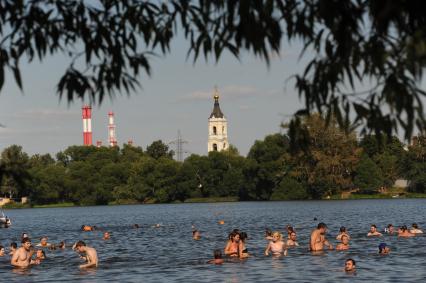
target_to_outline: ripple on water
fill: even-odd
[[[117,206],[12,210],[6,211],[13,221],[13,227],[0,230],[0,244],[7,246],[13,241],[18,241],[22,232],[28,232],[35,243],[39,237],[47,235],[50,242],[58,243],[64,239],[69,246],[80,238],[98,250],[101,265],[95,270],[79,271],[78,266],[81,262],[77,254],[69,249],[52,251],[47,251],[47,259],[40,265],[27,270],[15,270],[11,268],[7,258],[0,258],[0,271],[3,282],[25,282],[29,281],[46,282],[70,281],[93,282],[119,281],[124,282],[273,282],[289,281],[294,282],[370,282],[374,281],[389,282],[424,282],[426,278],[425,236],[399,240],[396,236],[386,236],[379,238],[367,238],[366,234],[371,224],[375,224],[382,230],[389,222],[397,226],[416,222],[425,229],[426,200],[366,200],[362,201],[261,202],[198,204]],[[340,226],[346,226],[352,236],[351,250],[342,252],[333,251],[313,256],[307,250],[310,232],[320,220],[328,224],[329,230],[328,238],[335,245],[335,237]],[[249,234],[247,245],[252,257],[244,261],[228,262],[220,266],[206,264],[214,249],[223,249],[228,233],[235,228],[240,228]],[[290,224],[296,228],[301,246],[290,250],[288,257],[276,258],[262,256],[266,245],[263,235],[265,228],[282,231]],[[342,270],[344,261],[350,257],[357,261],[358,272],[354,275],[345,274]],[[384,241],[391,247],[391,254],[383,257],[377,254],[377,246]],[[87,232],[78,231],[82,224],[95,225],[103,229],[99,231]],[[190,238],[193,224],[202,234],[202,239],[196,242]],[[103,231],[111,232],[111,239],[107,241],[102,240]],[[140,224],[140,229],[132,229],[134,223]],[[223,219],[223,226],[217,223]],[[154,227],[157,223],[161,224],[159,228]]]

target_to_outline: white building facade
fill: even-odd
[[[228,136],[227,131],[228,133],[228,128],[227,121],[220,108],[219,103],[219,96],[216,88],[214,98],[214,105],[213,110],[208,120],[208,152],[213,151],[220,151],[225,150],[229,148]]]

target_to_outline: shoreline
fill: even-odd
[[[356,195],[352,195],[347,198],[342,198],[336,195],[328,198],[318,199],[315,200],[311,199],[289,200],[265,200],[261,201],[261,202],[294,201],[345,201],[349,200],[384,199],[421,199],[426,198],[426,194],[412,193],[408,193],[400,196],[394,196],[387,194],[363,195],[365,194]],[[245,201],[241,201],[236,197],[214,197],[210,198],[192,198],[188,199],[183,202],[178,201],[167,203],[157,203],[129,201],[121,202],[116,202],[107,204],[106,206],[134,205],[170,204],[207,203],[234,202],[247,202]],[[42,208],[53,208],[74,207],[103,206],[101,205],[80,205],[68,202],[66,203],[56,203],[39,205],[23,204],[15,203],[11,205],[5,205],[1,208],[6,209],[19,209]]]

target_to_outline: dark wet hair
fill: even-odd
[[[0,250],[5,248],[4,247],[4,246],[0,245]]]
[[[413,223],[412,226],[413,228],[418,229],[418,227],[417,223]]]
[[[16,242],[12,242],[10,245],[11,248],[12,246],[15,250],[17,247],[17,243]]]
[[[272,236],[272,230],[271,230],[268,228],[266,228],[265,231],[265,235],[268,236]]]
[[[63,241],[61,241],[58,246],[60,248],[65,248],[65,242]]]
[[[317,229],[326,228],[327,228],[327,225],[324,223],[322,222],[317,225]]]
[[[403,231],[404,231],[408,230],[406,225],[404,225],[399,228]]]
[[[370,226],[376,228],[378,227],[374,224],[373,224]]]
[[[31,241],[28,237],[24,237],[21,241],[22,245],[23,244],[27,242],[31,242]]]
[[[342,226],[343,227],[340,227],[339,231],[342,232],[346,232],[346,227]]]
[[[348,259],[344,262],[349,262],[350,260],[355,267],[356,265],[356,263],[354,259],[350,258]]]
[[[246,232],[240,232],[240,240],[242,240],[244,242],[247,238],[248,237]]]
[[[85,242],[84,242],[80,240],[80,241],[77,242],[75,246],[75,247],[86,246]]]
[[[41,251],[42,254],[45,259],[46,257],[46,255],[44,250],[40,249],[36,251]]]
[[[139,225],[137,224],[133,224],[133,228],[139,228]]]
[[[287,226],[287,231],[291,233],[292,232],[294,232],[294,228],[292,226],[288,225]]]
[[[193,230],[192,233],[193,237],[197,231],[198,233],[198,230]]]
[[[214,258],[217,259],[221,259],[222,257],[222,253],[220,249],[215,249],[214,252]]]

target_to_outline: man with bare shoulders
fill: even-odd
[[[370,230],[367,235],[369,237],[379,237],[383,235],[381,233],[377,231],[377,226],[374,224],[372,224],[370,228]]]
[[[94,248],[86,246],[86,244],[82,241],[78,241],[75,245],[75,249],[80,253],[85,253],[85,257],[81,257],[86,259],[87,263],[79,266],[79,268],[86,268],[97,267],[98,265],[98,259],[96,250]]]
[[[328,249],[333,249],[332,245],[326,240],[325,236],[326,230],[327,232],[327,227],[325,223],[320,223],[317,225],[317,229],[313,230],[311,234],[310,241],[310,251],[320,251],[324,250],[324,245],[328,247]]]
[[[341,243],[340,243],[336,246],[336,250],[342,251],[343,250],[348,250],[349,248],[349,237],[346,235],[342,235],[341,239]]]
[[[31,247],[31,243],[30,238],[26,237],[22,239],[22,246],[14,252],[14,253],[11,259],[11,263],[14,267],[25,268],[29,267],[31,265],[35,264],[39,264],[39,260],[32,260],[31,258],[34,252],[34,251]]]

